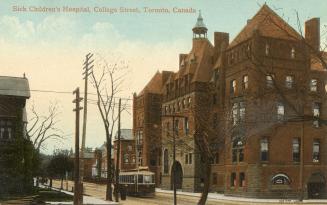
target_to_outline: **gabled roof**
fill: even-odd
[[[256,30],[263,36],[291,40],[301,39],[301,35],[295,30],[277,14],[265,4],[261,8],[252,19],[250,19],[248,23],[234,39],[230,44],[229,48],[234,46],[241,42],[242,42],[248,39],[252,36],[254,30]]]
[[[139,94],[140,95],[144,94],[145,91],[152,93],[160,93],[162,88],[162,72],[161,74],[158,70],[149,82]]]
[[[0,76],[0,95],[10,96],[14,96],[28,98],[30,97],[30,90],[28,80],[25,78],[14,77],[4,76]]]
[[[212,45],[208,40],[206,44],[205,42],[200,49],[200,54],[199,58],[197,62],[197,67],[195,70],[194,76],[192,80],[192,82],[206,82],[210,81],[212,74],[212,64],[210,64],[212,61],[213,51],[213,47]]]

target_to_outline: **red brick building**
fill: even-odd
[[[121,129],[120,151],[119,168],[120,171],[129,171],[136,168],[136,157],[135,140],[131,129]],[[114,161],[114,167],[116,167],[117,159],[117,150],[118,140],[117,142],[118,137],[118,133],[116,133],[114,143],[114,157],[113,155]]]
[[[172,73],[172,72],[163,71],[162,73],[158,72],[156,73],[142,91],[138,95],[134,93],[133,100],[133,135],[136,140],[137,162],[137,167],[148,167],[149,170],[155,173],[155,182],[158,187],[161,183],[160,173],[161,157],[161,120],[162,90],[164,83]]]
[[[194,136],[203,134],[203,139],[209,138],[209,144],[211,160],[211,192],[223,192],[227,195],[233,195],[249,197],[287,198],[326,198],[327,156],[326,122],[327,74],[325,61],[327,57],[325,52],[320,51],[320,23],[318,17],[305,22],[305,36],[302,36],[265,4],[247,23],[237,36],[229,43],[229,33],[214,32],[214,45],[207,38],[207,29],[200,14],[193,31],[192,50],[187,54],[180,54],[178,72],[169,75],[164,81],[157,81],[157,86],[163,88],[157,94],[161,101],[161,120],[159,114],[149,117],[146,122],[150,122],[159,117],[156,121],[161,123],[157,130],[149,128],[154,133],[161,133],[161,136],[153,134],[157,139],[161,139],[161,170],[162,188],[172,189],[173,151],[172,140],[175,136],[176,152],[176,185],[178,189],[193,191],[201,191],[205,176],[201,172],[204,160]],[[142,97],[134,97],[134,134],[146,124],[144,119],[150,106]]]

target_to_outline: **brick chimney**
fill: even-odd
[[[316,51],[319,51],[320,49],[320,19],[318,18],[313,18],[305,22],[305,39],[308,44]]]

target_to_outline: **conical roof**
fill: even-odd
[[[207,28],[203,21],[202,15],[201,14],[201,10],[199,13],[199,17],[198,15],[197,21],[195,25],[192,30],[194,33],[198,34],[202,34],[206,33],[208,29]]]

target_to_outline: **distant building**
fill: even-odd
[[[90,148],[85,148],[83,159],[84,167],[84,174],[83,179],[88,180],[92,178],[93,166],[95,164],[96,160],[95,155],[95,151]],[[71,157],[73,159],[75,158],[75,154],[72,154]]]
[[[28,143],[29,140],[26,137],[25,128],[27,123],[26,110],[26,100],[30,98],[30,92],[28,80],[24,78],[0,76],[0,165],[0,193],[13,192],[18,192],[24,189],[24,183],[29,182],[26,178],[27,176],[18,175],[18,170],[10,166],[15,166],[14,160],[17,160],[18,157],[22,157],[21,161],[24,162],[24,150],[16,150],[24,148],[20,147],[16,147],[18,139],[19,140],[25,143],[22,144]],[[22,152],[22,156],[14,155]]]
[[[122,171],[129,171],[136,168],[136,158],[135,141],[134,137],[132,133],[132,129],[121,129],[120,153],[119,166],[119,170]],[[115,162],[114,166],[116,167],[117,159],[117,145],[118,133],[117,131],[115,136],[114,143],[114,162]]]

